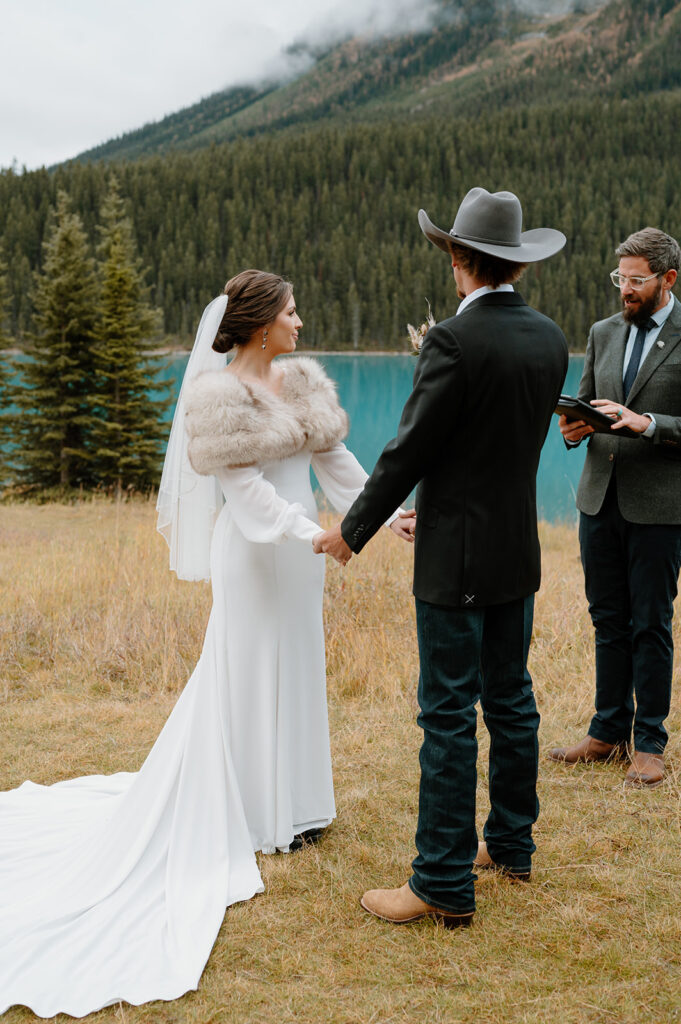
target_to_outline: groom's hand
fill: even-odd
[[[352,551],[343,538],[341,533],[340,524],[337,525],[328,530],[317,535],[313,539],[313,548],[316,554],[325,553],[331,555],[340,565],[346,565],[352,556]]]

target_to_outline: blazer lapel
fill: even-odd
[[[681,315],[677,306],[667,319],[660,331],[655,343],[641,365],[633,384],[627,400],[629,404],[644,386],[658,367],[663,363],[681,340]]]

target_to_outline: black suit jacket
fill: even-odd
[[[426,335],[416,368],[413,391],[404,408],[396,438],[387,444],[364,488],[342,522],[342,535],[353,551],[357,553],[418,483],[415,547],[414,594],[424,601],[440,605],[472,607],[507,602],[537,591],[540,581],[540,556],[536,516],[536,475],[540,453],[567,369],[568,357],[564,335],[554,322],[529,307],[515,292],[493,292],[476,299],[460,314],[434,326]]]

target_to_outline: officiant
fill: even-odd
[[[670,709],[673,657],[672,618],[681,558],[681,306],[672,293],[681,263],[681,251],[676,240],[660,230],[648,227],[629,236],[616,250],[620,265],[609,274],[622,299],[622,311],[592,326],[578,396],[615,419],[611,433],[596,433],[586,423],[561,417],[559,426],[569,448],[590,437],[577,497],[580,518],[579,535],[587,598],[595,632],[596,656],[595,713],[586,736],[574,746],[554,749],[548,754],[553,760],[571,763],[609,760],[628,751],[633,727],[633,748],[624,784],[638,788],[655,788],[664,780],[665,721]],[[638,435],[635,439],[615,436],[624,427]]]

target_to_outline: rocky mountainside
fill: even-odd
[[[80,155],[84,161],[130,159],[171,150],[191,150],[245,136],[336,121],[410,120],[428,116],[463,117],[508,105],[528,107],[578,98],[632,98],[641,94],[681,89],[681,0],[578,0],[568,14],[560,3],[537,0],[533,10],[518,6],[519,0],[441,0],[438,12],[429,31],[376,39],[347,38],[324,50],[301,41],[295,57],[306,51],[311,67],[292,81],[234,88],[215,94],[187,108]]]

